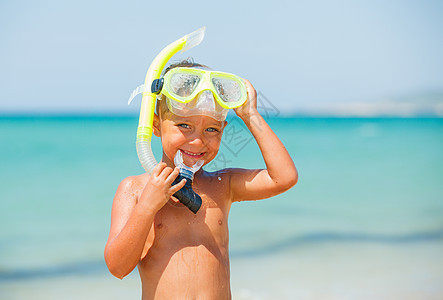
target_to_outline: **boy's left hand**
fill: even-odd
[[[245,84],[247,89],[248,98],[246,102],[241,106],[234,109],[235,113],[242,119],[245,120],[258,113],[257,108],[257,94],[255,89],[251,83],[248,80],[244,79]]]

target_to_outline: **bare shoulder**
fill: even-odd
[[[227,169],[223,169],[215,171],[204,171],[203,176],[204,177],[206,182],[204,183],[208,183],[208,180],[211,184],[212,183],[216,182],[225,186],[229,187],[230,182],[232,173],[234,169],[226,168]]]
[[[125,188],[133,188],[133,187],[145,182],[149,178],[149,174],[146,173],[138,175],[130,176],[129,176],[125,178],[121,181],[120,185]]]
[[[249,169],[235,168],[227,168],[212,172],[205,171],[206,183],[208,183],[211,190],[214,190],[222,195],[226,195],[232,201],[238,201],[236,196],[234,192],[235,190],[244,186],[244,182],[254,177],[260,170]]]
[[[267,169],[253,169],[233,168],[225,169],[224,171],[229,179],[229,184],[231,196],[233,202],[248,200],[257,200],[269,198],[279,193],[279,192],[275,190],[273,181],[269,179],[269,175]]]
[[[257,174],[262,170],[258,169],[254,169],[234,168],[224,168],[226,169],[217,170],[219,171],[209,172],[205,171],[205,174],[211,181],[214,180],[226,182],[227,184],[231,185],[233,180],[240,180],[245,179],[245,180]]]
[[[119,185],[118,189],[116,193],[116,198],[118,198],[122,197],[127,198],[128,194],[129,193],[132,197],[137,199],[140,193],[143,189],[149,177],[149,174],[145,173],[143,174],[133,176],[129,176],[123,179]]]
[[[224,176],[229,179],[231,183],[233,179],[237,181],[240,180],[247,180],[256,175],[262,171],[264,170],[260,169],[255,169],[235,168],[227,168],[219,171],[219,172],[226,175]]]
[[[115,237],[121,230],[126,223],[129,218],[131,212],[137,203],[139,195],[143,189],[146,182],[149,177],[146,173],[141,175],[127,177],[121,181],[119,185],[113,200],[111,218],[111,227],[110,236]]]

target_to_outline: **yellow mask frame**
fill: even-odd
[[[243,105],[247,99],[247,90],[243,79],[236,75],[224,72],[205,70],[195,68],[179,67],[173,69],[166,73],[164,77],[158,80],[153,82],[151,91],[155,93],[161,93],[169,98],[182,103],[187,103],[193,100],[201,92],[207,90],[211,91],[218,104],[226,109],[232,109]],[[182,86],[177,86],[177,81]]]

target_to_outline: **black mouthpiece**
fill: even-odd
[[[179,176],[174,180],[173,185],[179,183],[182,179],[186,179],[186,183],[185,186],[175,193],[173,196],[177,198],[183,204],[187,207],[195,214],[196,214],[198,210],[199,210],[202,204],[202,200],[200,196],[192,190],[192,180],[179,174]]]

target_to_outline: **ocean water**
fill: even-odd
[[[287,193],[265,200],[233,204],[229,224],[233,299],[443,299],[443,119],[329,118],[292,117],[266,119],[286,146],[299,171],[299,183]],[[112,200],[119,182],[127,176],[143,173],[135,151],[136,117],[87,117],[0,117],[0,299],[19,299],[30,296],[34,299],[62,298],[67,299],[101,299],[138,298],[140,294],[136,271],[120,282],[107,272],[103,259],[103,250],[108,234]],[[226,167],[263,168],[264,163],[257,145],[237,117],[228,117],[228,123],[218,157],[206,169],[211,170]],[[160,159],[160,142],[156,140],[153,146],[156,157]]]

